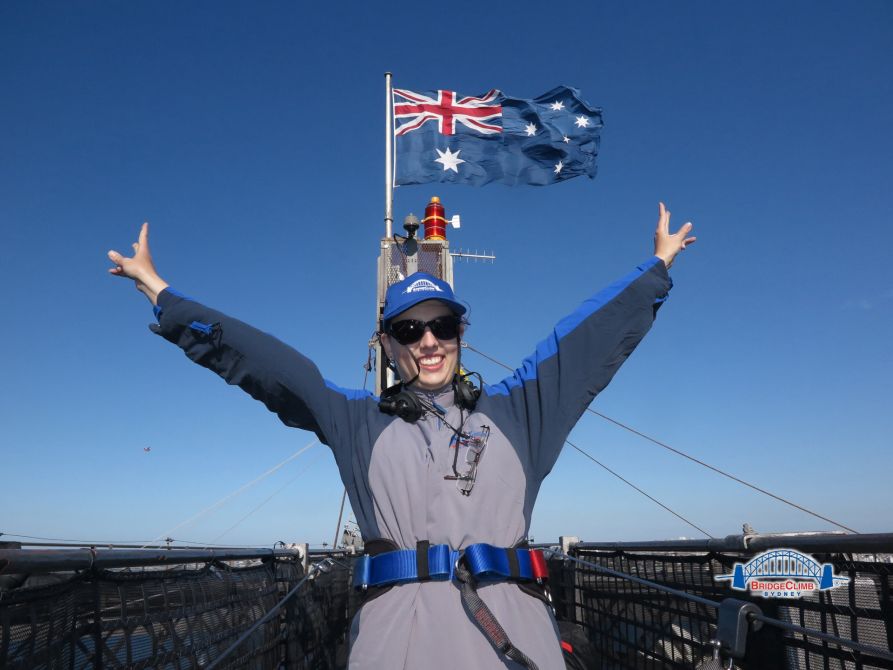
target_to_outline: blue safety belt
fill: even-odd
[[[412,549],[397,550],[372,556],[363,556],[355,563],[353,586],[361,589],[407,582],[434,580],[453,580],[457,560],[463,556],[468,569],[475,579],[488,580],[498,580],[509,579],[527,581],[535,579],[529,549],[504,548],[482,543],[470,545],[462,552],[450,549],[448,545],[429,545],[423,542],[419,544],[418,550]]]
[[[498,578],[522,580],[534,580],[534,575],[531,562],[531,553],[529,549],[511,548],[502,548],[483,543],[468,546],[465,551],[465,560],[469,570],[476,579]]]
[[[431,546],[427,541],[419,541],[416,549],[397,550],[373,555],[364,555],[355,563],[353,586],[364,591],[371,587],[383,587],[401,583],[432,580],[456,580],[460,587],[463,604],[477,622],[488,639],[501,654],[530,670],[537,670],[537,664],[514,645],[491,611],[477,593],[477,581],[533,581],[544,584],[549,574],[542,551],[516,548],[504,548],[482,543],[470,545],[464,551],[452,550],[445,544]]]

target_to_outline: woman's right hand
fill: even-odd
[[[132,244],[134,255],[130,257],[126,257],[114,250],[108,251],[108,257],[116,267],[109,268],[110,274],[131,279],[135,282],[135,287],[147,297],[153,305],[157,304],[157,295],[169,285],[158,275],[153,263],[148,242],[148,222],[144,222],[140,231],[138,241]]]

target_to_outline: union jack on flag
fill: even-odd
[[[435,121],[439,132],[445,135],[455,135],[457,122],[482,134],[491,134],[503,132],[500,123],[503,108],[498,104],[493,104],[500,92],[494,89],[480,97],[467,96],[457,99],[457,95],[454,91],[438,90],[436,98],[402,89],[394,89],[394,118],[397,123],[404,121],[395,128],[395,136],[400,136],[417,129],[430,121]]]
[[[601,109],[593,107],[581,99],[577,90],[566,86],[560,86],[535,99],[510,98],[495,88],[480,96],[467,96],[445,89],[420,93],[402,89],[393,90],[394,138],[396,151],[395,184],[402,185],[436,182],[446,182],[482,185],[496,181],[510,185],[522,184],[545,185],[582,175],[594,178],[602,121]]]

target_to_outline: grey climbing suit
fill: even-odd
[[[461,495],[455,481],[443,477],[453,474],[453,429],[463,420],[449,387],[432,396],[445,411],[445,419],[429,414],[415,424],[381,413],[372,393],[343,389],[324,379],[313,362],[278,339],[167,289],[159,295],[155,331],[181,347],[188,357],[265,404],[288,426],[311,430],[332,449],[363,538],[388,538],[400,548],[414,549],[421,540],[461,549],[479,541],[510,548],[527,536],[533,507],[542,482],[555,463],[566,437],[590,402],[608,383],[651,326],[657,310],[672,285],[663,262],[655,256],[586,301],[559,324],[514,373],[497,384],[485,386],[474,411],[464,417],[464,432],[489,431],[471,495]],[[352,622],[350,668],[471,668],[519,667],[499,654],[463,608],[457,582],[433,581],[401,584],[365,604]],[[514,643],[543,670],[564,669],[555,622],[546,604],[504,581],[480,586],[479,593]],[[465,464],[465,453],[457,454],[457,463]]]

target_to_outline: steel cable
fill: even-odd
[[[596,459],[587,452],[569,440],[565,440],[567,444],[622,481],[664,509],[672,514],[710,539],[715,539],[712,535],[652,496],[601,462]]]
[[[50,538],[5,532],[0,532],[0,537],[12,537],[51,542],[73,543],[79,545],[114,546],[123,546],[128,545],[133,546],[137,546],[143,541],[125,541],[117,542],[73,539]]]
[[[290,598],[294,596],[297,592],[307,581],[314,573],[315,565],[310,568],[307,575],[300,580],[283,598],[260,619],[256,622],[231,645],[219,656],[215,659],[207,666],[206,670],[213,670],[228,656],[253,634],[255,630],[272,618]]]
[[[319,440],[313,439],[312,441],[287,458],[260,475],[196,514],[151,541],[156,542],[169,536],[176,530],[196,521],[207,514],[217,509],[233,498],[239,495],[277,471],[315,445]]]
[[[321,569],[321,565],[328,563],[329,567],[333,564],[344,565],[330,559],[326,559],[310,566],[306,575],[273,607],[260,619],[256,622],[219,656],[207,666],[206,670],[212,670],[217,667],[220,663],[251,636],[255,630],[271,619],[274,614],[279,611],[284,604],[297,593],[300,588],[309,580],[313,579],[319,571],[328,572],[328,569]]]
[[[783,497],[773,493],[722,470],[631,427],[619,421],[587,407],[586,411],[665,449],[734,481],[792,507],[857,535],[859,531],[813,511]],[[468,348],[484,358],[508,370],[514,372],[513,368],[466,343]]]
[[[620,480],[662,508],[707,537],[713,539],[712,535],[679,513],[669,507],[598,460],[580,447],[569,440],[565,440],[566,445],[567,444]],[[469,348],[485,357],[489,358],[469,345],[465,344]],[[489,359],[497,363],[494,359]]]
[[[269,502],[270,500],[281,492],[309,470],[310,467],[318,460],[319,456],[312,460],[301,470],[293,477],[247,513],[231,526],[215,537],[212,542],[216,542],[221,538],[233,530],[248,518]]]

